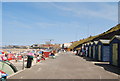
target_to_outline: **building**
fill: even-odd
[[[94,41],[93,44],[93,59],[95,59],[96,61],[97,57],[97,52],[98,54],[97,45],[98,41]]]
[[[110,44],[110,64],[113,65],[120,67],[120,35],[116,35],[111,39]]]
[[[98,47],[98,59],[96,60],[101,61],[109,61],[110,54],[109,47],[109,41],[111,40],[99,40],[97,45]]]

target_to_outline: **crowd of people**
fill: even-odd
[[[46,55],[44,54],[44,50],[31,50],[27,51],[24,51],[16,53],[12,52],[7,53],[9,52],[7,52],[2,54],[0,54],[0,60],[6,61],[6,60],[10,61],[11,60],[15,60],[17,63],[18,60],[22,60],[23,56],[29,56],[27,55],[32,56],[33,56],[38,59],[41,57],[43,59],[45,59]],[[50,56],[50,53],[56,53],[52,51],[47,51],[49,54]],[[46,52],[46,51],[45,50],[45,52]]]
[[[36,63],[42,62],[40,61],[42,60],[46,60],[47,57],[53,57],[51,58],[55,59],[55,55],[56,51],[54,50],[50,50],[50,51],[34,49],[35,50],[27,50],[16,53],[15,53],[11,51],[12,52],[8,51],[10,52],[5,52],[2,54],[0,54],[0,61],[11,61],[9,62],[13,61],[17,63],[18,62],[21,60],[21,61],[25,60],[23,61],[27,62],[25,67],[28,68],[30,68],[32,65],[33,60],[37,62]],[[7,77],[7,75],[4,71],[4,74],[2,70],[0,72],[0,79],[5,78],[5,74]]]
[[[76,50],[75,49],[74,54],[79,56],[83,56],[81,57],[86,56],[87,56],[87,50],[89,49],[85,48],[80,48],[82,49]]]

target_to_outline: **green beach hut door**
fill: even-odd
[[[89,48],[89,57],[91,57],[91,45]]]
[[[99,45],[98,48],[98,59],[100,62],[101,58],[101,45]]]
[[[93,46],[93,58],[95,58],[95,46]]]
[[[118,65],[118,49],[117,51],[118,47],[118,44],[116,43],[114,43],[112,49],[113,49],[112,58],[112,64],[116,66]]]

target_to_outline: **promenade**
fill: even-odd
[[[96,66],[94,62],[90,61],[86,61],[86,59],[81,58],[83,57],[76,56],[73,54],[69,52],[65,52],[67,53],[61,53],[56,56],[56,59],[52,59],[50,58],[37,64],[32,67],[28,69],[26,69],[23,71],[13,76],[9,77],[9,79],[118,79],[118,75],[116,73],[105,70],[103,67],[97,65]],[[117,69],[119,73],[119,71],[117,68],[116,71]]]

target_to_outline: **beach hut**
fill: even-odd
[[[86,58],[88,54],[88,49],[87,44],[86,42],[84,45],[85,53]]]
[[[111,40],[99,40],[98,45],[97,43],[98,49],[98,59],[96,60],[101,61],[109,61],[110,52],[109,51],[109,41]]]
[[[111,39],[110,44],[110,64],[120,67],[120,35],[116,35]]]
[[[85,44],[87,45],[85,46],[86,48],[86,56],[89,57],[89,45],[90,43],[89,42]]]
[[[76,49],[77,53],[76,53],[79,57],[81,54],[81,47],[77,48]]]
[[[92,51],[93,47],[93,42],[90,42],[89,45],[89,57],[92,58],[93,56],[93,49]]]
[[[94,41],[93,44],[93,59],[95,59],[96,61],[97,57],[97,45],[98,41]]]
[[[83,44],[82,45],[82,50],[83,56],[87,56],[86,53],[86,45],[88,44],[85,43]]]

